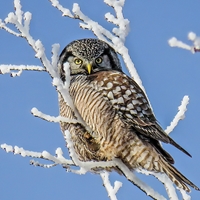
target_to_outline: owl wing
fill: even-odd
[[[154,144],[157,148],[161,148],[159,141],[166,143],[170,143],[183,152],[191,157],[191,155],[171,138],[165,133],[158,123],[153,113],[147,98],[142,90],[135,81],[123,73],[111,70],[113,71],[102,71],[88,76],[88,79],[93,83],[94,87],[101,92],[105,99],[109,101],[116,110],[118,114],[125,124],[136,132],[141,139],[146,140]]]

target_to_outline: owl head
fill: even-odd
[[[65,76],[64,67],[63,67],[66,62],[68,62],[70,67],[70,73],[71,75],[84,74],[86,75],[95,73],[99,71],[111,70],[115,70],[120,71],[122,70],[117,54],[113,48],[105,42],[98,39],[79,39],[81,40],[76,40],[72,42],[65,47],[60,55],[58,65],[58,69],[62,80],[65,81]]]

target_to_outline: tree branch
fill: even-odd
[[[192,41],[193,45],[191,46],[190,46],[186,44],[181,41],[180,42],[177,38],[173,37],[172,38],[168,40],[168,44],[172,47],[177,47],[191,51],[192,53],[199,52],[200,52],[200,37],[197,37],[195,33],[191,32],[189,32],[188,36],[188,40]]]
[[[185,113],[187,110],[187,106],[189,102],[189,98],[188,96],[184,96],[180,106],[178,108],[179,111],[178,112],[171,123],[170,124],[166,129],[165,132],[168,134],[170,134],[173,130],[178,124],[179,121],[184,119],[185,117]]]

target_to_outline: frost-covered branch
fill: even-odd
[[[177,38],[173,37],[172,38],[168,40],[169,45],[172,47],[177,47],[185,49],[191,51],[192,53],[199,52],[200,52],[200,37],[196,36],[196,34],[192,32],[189,32],[188,36],[188,40],[192,41],[193,45],[191,46],[187,44],[186,44],[183,42],[178,40]]]
[[[181,194],[183,198],[183,200],[191,200],[191,196],[187,194],[185,190],[178,188],[176,189],[180,190]]]
[[[140,173],[147,175],[151,175],[155,177],[161,182],[164,184],[166,191],[170,200],[179,200],[178,197],[178,195],[176,193],[175,187],[174,187],[172,182],[167,175],[163,173],[163,174],[160,173],[150,172],[143,169],[138,169],[137,171]],[[183,200],[189,200],[192,198],[182,189],[177,187],[177,188],[180,192],[182,194]]]
[[[52,122],[58,123],[63,122],[76,124],[81,122],[75,119],[71,119],[60,116],[56,117],[45,114],[40,111],[36,108],[32,108],[31,111],[32,114],[36,117],[38,117],[47,121]]]
[[[117,200],[116,194],[120,188],[121,186],[122,188],[122,183],[118,181],[115,181],[114,184],[114,188],[111,184],[109,178],[109,173],[105,171],[105,172],[100,173],[100,175],[103,181],[103,184],[106,189],[108,193],[109,198],[112,200]]]
[[[45,69],[44,68],[40,66],[28,65],[5,65],[1,64],[0,67],[0,74],[4,74],[9,73],[12,77],[19,76],[20,76],[23,70],[32,71],[45,71]]]
[[[26,157],[37,158],[44,159],[50,161],[54,163],[54,165],[58,165],[58,164],[62,165],[66,167],[67,165],[72,166],[74,166],[74,163],[70,160],[66,159],[63,157],[63,153],[61,148],[57,148],[55,154],[56,152],[56,156],[51,155],[49,152],[45,151],[41,152],[37,152],[26,150],[25,151],[22,147],[14,146],[14,147],[10,145],[5,144],[1,144],[0,147],[6,151],[7,153],[11,152],[15,154],[13,155],[21,155],[22,157]],[[35,163],[37,162],[31,161],[31,163]],[[39,167],[39,164],[38,165]]]
[[[35,52],[35,56],[40,59],[43,65],[45,70],[53,77],[55,77],[56,76],[55,65],[57,62],[58,57],[56,56],[52,56],[52,62],[50,62],[47,58],[45,54],[45,50],[40,40],[34,40],[32,36],[30,34],[30,24],[32,16],[33,15],[29,12],[25,12],[24,14],[21,8],[20,0],[14,0],[14,2],[15,12],[10,12],[6,18],[4,19],[6,20],[0,20],[0,28],[4,29],[10,33],[16,36],[19,36],[25,38],[30,46],[32,47]],[[56,55],[57,55],[59,50],[59,46],[58,44],[54,44],[52,48],[52,53]],[[16,28],[19,33],[16,34],[16,32],[12,30],[12,32],[7,26],[7,24],[13,24]],[[19,70],[24,70],[20,68],[19,68]]]
[[[88,172],[91,172],[100,174],[103,180],[104,184],[104,185],[108,191],[108,193],[109,197],[113,200],[115,195],[121,186],[120,182],[116,181],[113,188],[111,185],[108,181],[106,175],[107,172],[102,172],[101,169],[110,168],[116,167],[121,170],[126,177],[126,178],[143,191],[149,196],[153,198],[153,199],[166,200],[164,197],[156,192],[150,187],[137,178],[134,173],[127,168],[125,164],[120,161],[119,159],[115,159],[111,161],[105,161],[107,162],[102,161],[98,162],[91,161],[85,162],[80,161],[77,156],[73,147],[73,144],[71,140],[69,131],[65,131],[65,138],[70,154],[70,158],[71,156],[72,160],[69,160],[63,157],[63,152],[61,148],[57,148],[55,152],[56,156],[51,155],[49,152],[45,151],[41,152],[37,152],[25,150],[16,146],[15,147],[5,144],[0,145],[0,147],[6,151],[7,152],[11,152],[15,154],[16,155],[20,155],[23,157],[30,157],[40,159],[42,159],[53,162],[53,164],[42,164],[37,161],[31,160],[30,163],[35,166],[41,166],[39,167],[49,168],[53,167],[57,165],[60,165],[67,169],[67,171],[77,174],[84,174]],[[81,168],[77,170],[71,168],[71,166],[76,166]]]
[[[22,12],[21,7],[20,0],[14,0],[15,13],[11,12],[10,12],[5,20],[0,20],[1,24],[0,28],[7,30],[6,28],[8,23],[12,24],[16,27],[18,31],[20,36],[26,39],[29,45],[32,47],[36,54],[34,55],[39,59],[40,59],[44,67],[43,70],[40,68],[36,67],[38,72],[39,71],[47,71],[53,79],[53,84],[56,88],[58,92],[62,95],[66,103],[73,109],[74,109],[74,107],[71,99],[67,89],[69,84],[69,81],[65,83],[65,86],[63,83],[60,79],[57,69],[58,58],[58,54],[60,46],[61,45],[57,44],[52,45],[52,54],[51,61],[48,59],[45,53],[45,49],[41,41],[33,39],[33,38],[30,34],[30,24],[32,16],[30,12],[25,12],[23,15],[23,10]],[[30,69],[19,66],[15,66],[15,70],[16,70],[20,71],[16,73],[12,73],[14,77],[21,74],[22,70],[33,70],[33,66]],[[9,71],[9,67],[4,68],[6,69],[0,69],[4,72]],[[70,80],[69,76],[69,72],[68,75],[66,72],[66,80]],[[77,112],[74,113],[77,114],[78,119],[80,118]],[[16,36],[18,36],[19,35],[13,34]],[[13,33],[9,31],[12,35]],[[67,73],[67,67],[66,69],[65,67],[66,71]]]
[[[148,175],[152,175],[158,179],[159,181],[163,183],[168,194],[169,199],[172,200],[178,200],[178,196],[177,195],[174,187],[172,182],[171,181],[167,176],[166,174],[156,173],[147,171],[143,169],[138,169],[137,171],[140,173],[144,174],[148,176]]]
[[[177,125],[179,121],[184,119],[185,117],[185,113],[187,110],[187,106],[189,102],[189,98],[188,96],[184,96],[180,106],[178,108],[179,111],[178,112],[171,123],[166,129],[165,132],[168,134],[170,134]]]
[[[46,70],[47,68],[48,70],[48,66],[51,65],[44,53],[44,49],[43,46],[39,40],[35,41],[30,34],[30,29],[29,27],[32,16],[33,15],[29,12],[25,12],[23,15],[23,10],[22,12],[21,7],[20,0],[14,0],[14,2],[15,12],[10,12],[6,18],[4,19],[6,20],[0,20],[1,21],[0,28],[4,29],[10,33],[16,36],[19,36],[25,38],[30,46],[31,46],[36,53],[36,57],[40,59],[41,59],[42,62]],[[15,26],[19,33],[14,32],[16,31],[10,30],[7,26],[7,24],[12,24]],[[54,72],[50,71],[51,72],[50,74]]]

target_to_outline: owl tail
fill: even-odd
[[[162,158],[162,162],[161,166],[162,164],[162,169],[165,174],[169,177],[174,184],[180,188],[181,188],[186,191],[189,192],[190,192],[190,188],[186,185],[188,185],[195,189],[196,190],[200,190],[198,187],[189,180],[182,174],[173,166],[169,163],[167,162],[163,159]]]

